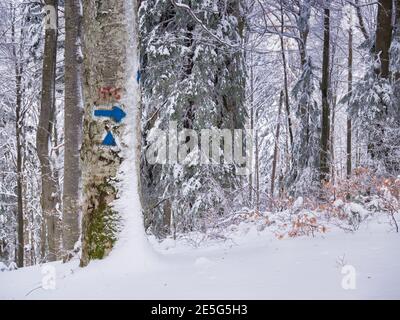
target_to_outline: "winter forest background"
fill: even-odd
[[[124,221],[116,205],[121,189],[117,173],[122,165],[139,168],[139,189],[143,230],[155,239],[184,239],[196,246],[206,238],[217,239],[225,237],[223,230],[247,221],[255,222],[260,230],[268,230],[280,239],[328,233],[332,226],[354,233],[372,216],[384,217],[390,232],[398,232],[400,196],[400,3],[396,0],[133,0],[134,36],[123,32],[127,1],[69,0],[0,0],[0,265],[2,269],[13,269],[59,260],[69,261],[78,255],[82,266],[109,253],[118,239]],[[145,155],[154,139],[156,130],[167,130],[173,120],[179,129],[251,129],[251,175],[238,175],[238,165],[225,163],[194,165],[189,161],[174,163],[148,163]],[[127,139],[126,146],[135,147],[124,128],[108,120],[98,121],[92,117],[94,105],[107,103],[111,106],[121,98],[125,104],[136,104],[140,123],[127,112],[128,125],[139,129],[140,157],[120,155],[120,145],[98,146],[106,131]],[[109,86],[106,78],[111,74],[130,74],[135,83]],[[136,178],[124,170],[127,179],[134,183]],[[141,97],[133,95],[137,81]],[[129,47],[130,36],[140,40]],[[135,204],[127,199],[126,206],[132,209]],[[223,152],[224,143],[217,146]]]

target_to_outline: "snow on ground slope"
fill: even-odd
[[[204,242],[197,248],[171,240],[158,244],[153,241],[154,250],[153,259],[141,260],[144,255],[120,254],[124,251],[128,252],[130,248],[122,248],[103,261],[94,261],[85,269],[78,268],[78,261],[73,261],[66,264],[58,263],[51,264],[56,270],[56,289],[47,291],[42,288],[43,270],[39,265],[9,272],[0,272],[0,299],[193,299],[352,299],[400,299],[400,235],[389,231],[388,224],[375,222],[365,225],[355,233],[345,233],[341,230],[335,230],[323,235],[277,240],[268,229],[258,233],[256,226],[248,225],[238,229],[229,240],[222,242]],[[356,290],[346,290],[342,288],[342,280],[345,275],[341,274],[343,265],[352,265],[356,272]]]

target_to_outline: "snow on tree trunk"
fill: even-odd
[[[309,36],[313,2],[312,0],[307,0],[298,4],[298,9],[294,12],[297,17],[296,24],[299,30],[300,41],[298,41],[301,70],[301,74],[294,85],[293,91],[297,106],[293,109],[298,109],[298,120],[299,126],[295,132],[295,138],[293,146],[291,170],[286,182],[289,192],[296,196],[304,195],[310,192],[315,192],[319,186],[319,177],[318,172],[319,162],[320,140],[318,136],[320,129],[320,117],[321,111],[317,106],[317,77],[313,61],[313,55],[309,53],[307,44]]]
[[[101,259],[111,251],[118,237],[133,239],[129,250],[134,251],[131,246],[140,246],[144,241],[143,224],[139,198],[137,173],[139,169],[139,142],[140,132],[139,117],[140,93],[136,78],[138,64],[137,2],[133,1],[109,0],[110,1],[89,0],[83,2],[84,40],[84,118],[83,141],[81,155],[83,162],[83,234],[81,266],[86,266],[91,259]],[[120,108],[126,116],[119,122],[114,119],[94,116],[94,110],[101,110],[105,114],[114,107]],[[125,234],[117,236],[121,225],[121,219],[124,219]]]
[[[390,77],[390,65],[389,61],[390,55],[390,49],[392,41],[392,15],[393,4],[392,0],[380,0],[378,4],[377,17],[377,23],[375,36],[374,69],[377,81],[382,88],[381,92],[382,98],[379,104],[379,111],[373,116],[374,122],[371,128],[372,133],[369,139],[368,148],[369,153],[372,159],[383,163],[387,170],[391,172],[390,165],[388,165],[390,147],[385,141],[387,137],[386,122],[389,120],[388,113],[391,107],[391,101],[388,101],[384,96],[391,87],[389,83]]]

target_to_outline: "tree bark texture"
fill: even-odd
[[[80,233],[79,219],[80,213],[80,182],[81,178],[80,155],[80,149],[82,126],[82,116],[83,112],[82,99],[82,87],[81,68],[82,59],[80,51],[81,31],[81,25],[80,0],[70,0],[65,3],[65,95],[64,118],[64,170],[63,193],[63,247],[64,251],[72,251],[76,242],[78,241]]]
[[[129,59],[137,60],[137,34],[136,17],[128,17],[127,8],[128,4],[133,6],[136,15],[137,9],[137,1],[107,0],[88,0],[83,2],[84,58],[84,108],[83,141],[81,154],[83,175],[83,233],[81,266],[86,266],[90,260],[104,258],[111,250],[116,240],[121,218],[114,206],[113,202],[119,198],[119,186],[118,175],[120,167],[123,161],[123,152],[128,146],[125,142],[133,139],[124,136],[126,129],[124,120],[119,122],[109,118],[94,117],[94,111],[99,109],[110,110],[117,105],[127,114],[138,114],[139,105],[123,105],[128,96],[134,96],[136,88],[131,92],[127,91],[127,79],[136,76],[132,70],[128,70]],[[115,145],[102,145],[106,134],[112,135],[116,141]],[[128,30],[127,18],[133,19],[134,30]],[[132,170],[138,169],[138,163],[132,163]],[[137,123],[131,125],[139,127]],[[134,15],[133,11],[128,13]]]
[[[54,180],[50,157],[50,143],[53,124],[52,123],[52,116],[55,106],[55,88],[56,66],[57,42],[57,28],[53,29],[48,26],[45,31],[45,44],[43,56],[42,90],[41,95],[41,103],[38,127],[37,132],[37,149],[41,170],[41,181],[42,185],[41,198],[41,205],[46,227],[46,239],[41,240],[47,242],[48,250],[48,261],[52,261],[56,260],[58,252],[56,237],[56,227],[58,195],[57,181]],[[57,13],[58,4],[58,0],[46,0],[45,4],[54,8]],[[57,27],[57,22],[54,23]]]

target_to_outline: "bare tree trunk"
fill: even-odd
[[[60,156],[59,148],[58,127],[57,116],[56,111],[56,105],[53,109],[53,112],[51,116],[52,129],[51,140],[51,149],[49,158],[51,162],[54,183],[55,183],[56,192],[54,196],[56,204],[56,212],[54,220],[55,225],[54,230],[54,242],[57,254],[57,258],[61,257],[62,241],[62,219],[61,221],[62,214],[61,209],[58,204],[62,203],[61,202],[60,177],[59,170],[57,166],[57,162]]]
[[[336,115],[337,109],[336,111],[337,101],[337,93],[339,85],[338,84],[339,80],[335,77],[334,78],[335,72],[335,66],[338,64],[336,63],[338,59],[336,52],[337,52],[338,43],[334,43],[331,52],[330,56],[331,59],[329,75],[330,90],[329,94],[331,107],[330,141],[329,147],[331,160],[330,159],[331,167],[330,172],[332,185],[335,185],[338,174],[336,163],[335,143],[336,129]],[[336,34],[336,38],[338,38],[339,29],[337,29]]]
[[[46,261],[46,249],[47,245],[46,228],[46,222],[44,217],[43,216],[41,220],[40,231],[40,236],[41,240],[40,245],[40,261],[41,263]]]
[[[370,40],[369,35],[365,26],[364,20],[362,15],[361,8],[359,5],[359,0],[355,0],[356,10],[357,16],[359,23],[359,27],[366,41],[368,41]]]
[[[24,222],[23,199],[23,185],[22,181],[23,179],[22,156],[22,149],[21,138],[22,134],[21,121],[22,98],[21,85],[21,76],[22,68],[17,66],[18,72],[16,79],[16,100],[16,137],[17,159],[17,211],[18,233],[18,256],[17,263],[18,267],[24,267]]]
[[[397,39],[397,42],[400,42],[400,4],[398,0],[396,3],[395,1],[395,10],[396,8],[395,15],[395,21],[393,33],[393,40]],[[399,102],[400,100],[400,91],[399,93],[400,85],[400,66],[398,66],[397,69],[394,74],[395,88],[395,94],[398,100]]]
[[[348,109],[347,118],[347,154],[346,171],[348,180],[351,176],[352,170],[352,122]],[[352,93],[353,65],[353,32],[350,26],[349,32],[348,45],[348,94],[351,95]],[[348,108],[351,106],[349,104]]]
[[[284,32],[284,23],[283,8],[281,5],[281,34],[280,39],[281,51],[282,59],[284,74],[284,80],[285,100],[285,104],[287,116],[290,147],[294,146],[293,145],[293,137],[292,124],[290,110],[288,84],[287,60],[285,50],[283,37],[282,35]]]
[[[298,103],[299,117],[299,127],[296,131],[296,143],[293,145],[292,160],[290,171],[290,184],[296,187],[297,182],[306,168],[312,166],[312,170],[317,170],[315,162],[313,158],[317,157],[316,150],[312,150],[314,142],[312,141],[313,135],[311,124],[311,102],[307,99],[299,99]],[[312,0],[303,1],[299,6],[297,24],[299,31],[300,39],[297,41],[299,52],[301,67],[301,73],[304,75],[308,67],[309,58],[307,54],[307,46],[309,31],[310,30],[309,23],[311,12]],[[305,95],[307,89],[303,88],[301,93]]]
[[[335,184],[336,177],[335,156],[335,131],[336,111],[336,106],[337,100],[336,93],[332,98],[332,116],[331,123],[330,128],[331,126],[330,140],[330,144],[331,164],[331,170],[332,184]]]
[[[65,141],[64,150],[64,170],[63,193],[63,250],[69,252],[73,250],[75,244],[79,239],[80,232],[79,227],[80,205],[80,181],[81,177],[80,158],[80,147],[82,131],[82,116],[83,112],[82,97],[82,88],[81,67],[82,59],[80,51],[81,31],[81,21],[82,19],[80,10],[81,4],[81,0],[70,0],[65,3],[65,95],[64,118],[64,137]]]
[[[378,5],[377,24],[375,44],[375,53],[380,62],[380,67],[375,69],[378,76],[383,78],[388,79],[390,74],[389,65],[389,56],[392,37],[392,10],[393,4],[392,0],[380,0]]]
[[[380,0],[378,4],[377,23],[375,38],[375,58],[378,63],[373,64],[376,76],[381,79],[390,79],[390,50],[392,39],[392,11],[393,4],[392,0]],[[368,151],[372,159],[387,160],[387,152],[388,148],[384,145],[384,140],[385,130],[383,123],[387,117],[388,109],[386,104],[382,102],[381,109],[377,113],[374,120],[376,121],[371,131],[372,132],[368,146]]]
[[[133,79],[137,70],[131,70],[137,66],[138,57],[137,6],[137,0],[111,0],[105,1],[87,0],[83,2],[84,50],[84,109],[83,140],[81,156],[83,161],[83,192],[84,196],[82,209],[83,219],[83,230],[81,266],[86,266],[90,260],[103,258],[110,252],[117,238],[117,231],[119,227],[120,214],[114,206],[114,201],[120,197],[123,192],[119,187],[121,183],[135,184],[137,178],[130,176],[129,181],[118,175],[124,160],[129,162],[130,172],[135,171],[139,177],[139,150],[137,145],[140,140],[139,107],[139,87]],[[118,113],[122,118],[103,118],[93,117],[93,112],[100,109],[108,111],[108,115],[117,105],[120,109]],[[132,197],[139,197],[137,190],[139,186],[135,185],[133,190]],[[125,155],[133,152],[136,159],[124,159]],[[139,215],[141,208],[136,208]],[[130,127],[125,124],[130,121]],[[127,130],[131,128],[136,132]],[[124,172],[125,176],[130,173]],[[127,118],[123,119],[126,114]]]
[[[258,132],[256,129],[255,134],[255,147],[256,145],[255,152],[255,173],[256,175],[255,180],[256,186],[255,190],[256,194],[256,213],[259,213],[260,209],[260,181],[259,162],[259,151],[260,153],[259,142]]]
[[[35,233],[32,227],[29,231],[30,237],[30,249],[31,265],[33,265],[37,264],[37,254],[35,248]],[[32,211],[29,219],[32,226],[33,225],[34,225],[35,218],[33,213]]]
[[[278,157],[278,151],[279,141],[280,131],[281,113],[283,101],[284,94],[283,91],[281,91],[279,103],[279,107],[278,114],[276,132],[275,137],[275,141],[273,159],[272,167],[271,180],[270,194],[272,199],[274,197],[274,193],[275,181],[277,165]]]
[[[166,200],[165,200],[163,208],[163,230],[162,230],[165,235],[169,235],[171,232],[172,207],[171,203],[169,199],[168,199]]]
[[[17,253],[17,267],[24,267],[24,222],[23,199],[23,185],[22,181],[23,177],[22,154],[22,144],[21,140],[22,136],[22,74],[23,70],[22,63],[19,56],[22,53],[17,54],[17,47],[16,49],[17,41],[15,31],[15,25],[16,21],[15,16],[15,10],[13,10],[13,19],[11,28],[13,47],[12,49],[15,67],[16,98],[15,119],[16,143],[16,163],[17,185],[17,236],[18,240]]]
[[[253,53],[250,53],[250,64],[251,62],[250,71],[250,121],[250,128],[254,133],[254,81],[254,76],[253,57]],[[249,172],[251,172],[249,176],[249,197],[250,205],[252,205],[253,201],[253,177],[252,170]]]
[[[330,109],[328,97],[329,97],[329,84],[330,42],[330,9],[328,8],[324,10],[324,40],[323,53],[322,76],[321,90],[322,92],[322,128],[321,139],[320,162],[320,182],[328,182],[329,180],[330,167],[329,154],[330,128]]]
[[[53,261],[57,259],[58,248],[56,248],[55,234],[57,210],[56,211],[57,199],[57,183],[54,179],[49,154],[49,147],[52,130],[52,116],[55,105],[55,85],[56,65],[57,43],[57,16],[50,18],[56,20],[48,25],[45,31],[45,44],[43,58],[42,93],[41,94],[41,104],[37,134],[37,150],[41,168],[41,180],[42,184],[41,201],[42,211],[45,218],[46,228],[46,237],[48,248],[48,260]],[[58,0],[46,0],[45,4],[54,8],[55,14],[58,8]],[[51,28],[56,25],[55,29]]]

